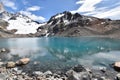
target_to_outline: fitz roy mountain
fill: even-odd
[[[61,36],[65,37],[82,36],[97,36],[114,37],[120,37],[120,20],[102,19],[94,17],[87,16],[81,15],[78,13],[76,13],[72,14],[72,13],[68,11],[62,12],[64,13],[59,13],[51,17],[47,22],[41,23],[38,22],[31,19],[27,16],[20,14],[22,13],[17,13],[13,14],[8,12],[4,9],[4,7],[2,3],[0,3],[0,37],[34,37],[51,36]]]

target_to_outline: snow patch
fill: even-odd
[[[70,23],[68,20],[64,20],[65,25],[66,25]]]
[[[8,30],[17,29],[17,32],[14,34],[24,34],[35,33],[38,31],[36,29],[41,26],[45,24],[39,24],[35,22],[32,22],[32,20],[28,18],[24,17],[24,18],[20,16],[15,19],[17,20],[9,20],[8,23],[9,21],[9,26],[7,28]]]
[[[48,25],[50,25],[54,22],[52,20]]]
[[[57,14],[59,15],[55,16],[55,18],[59,18],[65,15],[63,14]]]
[[[87,18],[91,21],[93,21],[93,19],[91,18]]]
[[[101,24],[105,24],[105,22],[101,22]]]

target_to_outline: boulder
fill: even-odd
[[[112,64],[114,69],[119,72],[120,72],[120,62],[116,62]]]
[[[9,62],[7,62],[6,67],[9,68],[14,68],[16,66],[15,62],[11,61]]]
[[[28,58],[23,58],[21,59],[17,61],[16,60],[16,65],[19,66],[28,64],[30,61],[30,59]]]
[[[76,65],[71,69],[74,70],[76,72],[82,72],[87,70],[81,65]]]
[[[34,71],[33,74],[38,76],[43,75],[43,72],[39,71]]]
[[[44,72],[44,75],[52,75],[52,72],[51,71],[48,71]]]
[[[0,53],[6,53],[10,52],[9,49],[2,48],[1,50],[0,48]]]

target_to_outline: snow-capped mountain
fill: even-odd
[[[46,24],[44,23],[42,24],[36,21],[34,21],[27,16],[20,14],[22,13],[17,13],[13,14],[6,11],[4,8],[3,4],[1,2],[0,7],[0,19],[3,20],[9,24],[6,26],[6,30],[10,31],[13,30],[14,30],[14,34],[31,34],[29,33],[35,34],[37,32],[37,28],[40,27],[40,26]]]
[[[120,34],[119,29],[120,31],[120,20],[102,19],[104,18],[99,19],[101,18],[99,18],[93,17],[81,15],[78,13],[71,14],[73,13],[66,11],[65,12],[57,14],[51,17],[49,21],[47,22],[48,23],[38,28],[38,30],[42,28],[42,29],[45,28],[43,29],[48,29],[48,32],[49,36],[86,36],[101,35],[112,35],[118,33]]]
[[[16,29],[15,35],[16,34],[23,34],[36,33],[37,32],[37,28],[42,25],[44,25],[39,23],[40,22],[34,21],[28,17],[23,15],[19,13],[13,14],[11,14],[7,12],[3,12],[2,14],[1,12],[1,18],[7,22],[8,22],[9,26],[8,24],[7,29],[8,30]]]
[[[7,12],[4,8],[2,4],[0,4],[0,36],[3,37],[30,37],[47,36],[92,36],[97,35],[102,36],[100,35],[109,36],[113,36],[117,34],[117,37],[120,33],[120,20],[115,20],[99,18],[87,16],[82,15],[78,13],[72,13],[68,11],[62,12],[64,13],[59,13],[53,16],[45,23],[40,23],[36,21],[33,20],[27,16],[24,15],[20,13],[16,13],[14,14]]]
[[[14,34],[24,34],[35,33],[38,31],[36,29],[40,26],[42,25],[30,19],[29,17],[21,15],[22,14],[18,14],[13,16],[8,20],[9,26],[6,28],[9,30],[15,29],[18,31]]]

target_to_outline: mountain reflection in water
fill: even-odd
[[[58,66],[58,64],[60,68],[68,66],[71,66],[76,64],[80,64],[88,66],[109,66],[107,65],[115,61],[120,61],[120,40],[118,39],[103,38],[91,37],[79,37],[81,38],[75,37],[71,38],[67,37],[57,38],[59,37],[53,37],[51,38],[14,38],[4,39],[0,39],[0,48],[6,48],[10,49],[10,53],[4,54],[0,54],[1,56],[0,58],[2,58],[5,60],[17,60],[17,56],[18,58],[23,57],[28,57],[32,60],[30,61],[38,61],[42,64],[40,65],[48,66],[49,63],[49,67],[53,67],[53,66],[57,68]]]

